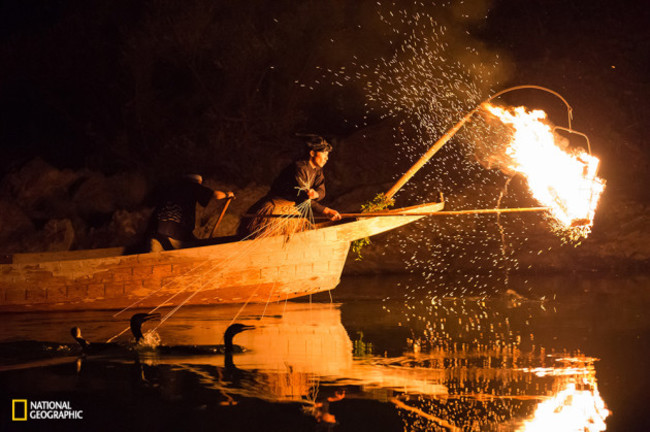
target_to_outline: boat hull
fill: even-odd
[[[184,304],[215,304],[280,301],[333,289],[338,285],[351,242],[407,224],[421,218],[421,216],[396,216],[367,218],[345,223],[335,224],[297,233],[291,236],[279,236],[177,250],[133,255],[119,255],[119,249],[84,251],[44,254],[30,254],[14,255],[12,263],[0,265],[0,311],[119,309],[131,306],[143,307],[172,306]],[[397,210],[401,213],[442,210],[442,202]]]

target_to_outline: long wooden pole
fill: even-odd
[[[462,126],[480,109],[480,105],[470,112],[455,125],[450,129],[424,154],[420,158],[390,189],[385,195],[386,199],[391,199],[416,172],[455,135]]]
[[[209,238],[213,238],[215,236],[217,229],[225,214],[229,205],[233,198],[232,196],[228,197],[226,202],[225,203],[221,213],[215,225],[212,230]]]
[[[541,212],[549,210],[549,207],[530,207],[528,208],[507,208],[501,209],[497,208],[493,209],[478,209],[449,211],[428,212],[398,213],[384,212],[366,213],[342,213],[341,217],[370,217],[409,216],[438,216],[461,215],[492,214],[509,213],[532,212]]]
[[[569,130],[571,131],[572,108],[564,98],[558,93],[545,87],[534,85],[521,85],[519,86],[511,87],[496,93],[488,98],[471,111],[441,137],[414,165],[397,181],[385,195],[386,199],[390,200],[417,171],[445,144],[450,140],[453,135],[482,107],[483,103],[487,103],[504,94],[512,91],[526,89],[535,89],[548,92],[560,98],[565,104],[568,110]]]
[[[426,212],[415,212],[411,213],[405,212],[380,212],[358,213],[340,213],[342,218],[360,218],[383,217],[402,217],[425,216],[439,216],[462,215],[493,214],[510,213],[533,212],[539,212],[548,211],[550,207],[526,207],[528,208],[478,209],[450,211]],[[274,218],[296,218],[303,217],[299,215],[283,214],[277,214],[261,215],[247,214],[243,217]],[[327,217],[319,217],[314,219],[330,219]]]

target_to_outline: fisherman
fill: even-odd
[[[158,252],[164,250],[169,250],[192,246],[196,244],[198,240],[193,233],[195,226],[197,202],[205,208],[212,198],[219,200],[234,197],[233,192],[224,192],[212,189],[204,185],[202,176],[194,173],[183,177],[169,188],[154,210],[152,221],[153,227],[150,242],[150,252]]]
[[[307,135],[306,146],[306,153],[303,157],[284,168],[272,184],[269,193],[258,201],[248,210],[247,214],[255,214],[259,217],[242,219],[238,231],[239,237],[259,237],[263,234],[291,234],[308,228],[312,212],[326,216],[333,221],[341,220],[341,216],[338,211],[320,204],[326,193],[323,169],[333,148],[323,137],[315,135]],[[295,217],[279,218],[275,219],[262,217],[271,214],[284,214]]]

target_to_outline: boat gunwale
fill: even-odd
[[[0,264],[0,271],[4,268],[8,269],[17,266],[32,266],[42,264],[53,264],[63,262],[70,263],[74,262],[103,261],[109,261],[113,259],[122,259],[127,258],[139,261],[141,258],[157,256],[168,258],[177,255],[181,258],[186,258],[195,251],[205,252],[205,248],[224,248],[246,243],[252,240],[275,241],[279,238],[286,238],[285,234],[261,239],[245,239],[222,243],[207,244],[185,248],[155,252],[148,252],[128,254],[101,255],[102,251],[124,251],[123,247],[104,248],[54,252],[21,253],[10,255],[10,262]],[[334,222],[330,221],[316,224],[314,229],[299,232],[291,236],[312,235],[315,231],[334,230],[349,228],[352,224],[370,225],[379,218],[368,217]],[[441,211],[445,202],[433,202],[395,209],[389,212],[402,213],[415,212],[427,207],[438,207],[435,211]],[[406,217],[400,217],[400,223],[395,228],[409,223],[416,219],[420,219],[424,216],[419,215],[412,218]],[[92,256],[85,257],[81,256],[77,258],[73,255],[80,255],[85,252]],[[382,229],[375,233],[370,233],[369,236],[381,233],[386,229]],[[361,235],[357,238],[363,238],[369,235]],[[218,241],[222,237],[211,240]],[[18,256],[18,260],[13,259]],[[357,239],[349,239],[352,241]]]

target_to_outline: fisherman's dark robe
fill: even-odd
[[[307,216],[298,211],[298,206],[308,200],[308,189],[314,189],[319,195],[317,199],[311,200],[310,204],[313,211],[322,215],[326,207],[319,203],[326,195],[324,174],[321,167],[312,167],[308,160],[299,160],[285,167],[274,181],[268,194],[254,204],[247,213],[262,216],[270,214],[284,214],[298,216]],[[239,226],[238,233],[241,238],[249,236],[258,237],[264,233],[267,233],[278,227],[279,222],[283,223],[282,231],[273,234],[288,234],[306,229],[309,222],[303,219],[297,218],[291,224],[281,218],[275,220],[259,217],[243,219]]]

